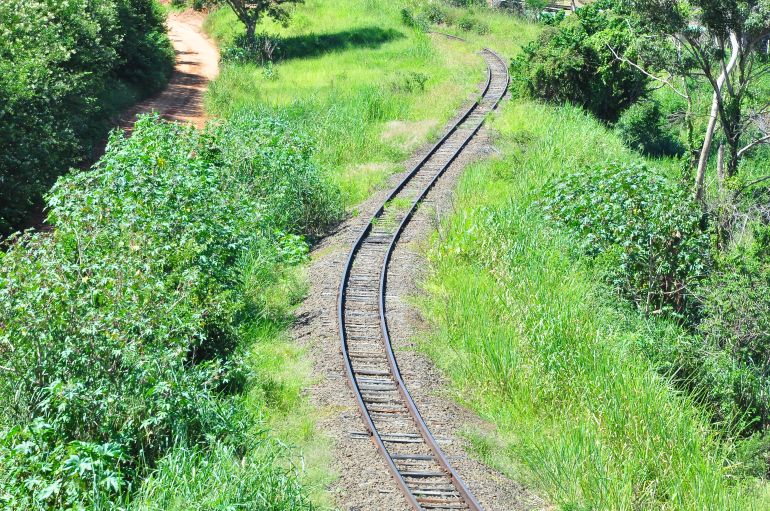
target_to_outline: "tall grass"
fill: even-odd
[[[575,108],[545,106],[524,102],[509,103],[494,124],[501,133],[501,157],[472,165],[460,183],[456,212],[442,228],[430,255],[433,271],[425,286],[429,294],[422,304],[435,329],[424,348],[451,377],[460,398],[499,427],[499,439],[473,432],[472,440],[487,461],[537,486],[563,509],[663,510],[743,510],[764,508],[751,480],[742,476],[738,443],[719,435],[693,402],[676,392],[641,353],[639,347],[650,335],[674,342],[683,332],[674,324],[642,318],[609,302],[595,270],[575,252],[572,244],[550,228],[537,204],[543,186],[550,177],[590,163],[635,158],[610,131]]]

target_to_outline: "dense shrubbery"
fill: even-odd
[[[616,0],[600,0],[578,10],[575,15],[566,17],[554,25],[545,28],[538,40],[525,47],[522,54],[513,61],[512,68],[512,87],[519,95],[558,103],[569,102],[582,106],[601,119],[607,121],[615,121],[623,110],[632,104],[645,93],[645,75],[632,67],[617,60],[608,45],[621,52],[628,44],[628,37],[622,17],[613,15],[610,9]]]
[[[701,228],[702,211],[683,187],[642,165],[629,163],[599,165],[555,179],[547,189],[544,204],[547,215],[574,237],[581,252],[595,259],[601,272],[612,286],[647,312],[674,319],[687,330],[687,334],[674,338],[654,332],[638,340],[639,347],[657,366],[704,404],[717,422],[730,425],[724,431],[748,433],[765,430],[770,422],[770,333],[770,232],[764,219],[753,220],[744,236],[729,251],[720,253],[714,246],[715,233]]]
[[[601,257],[611,283],[623,294],[650,312],[668,308],[680,313],[693,313],[694,302],[689,290],[706,272],[710,264],[710,239],[700,226],[701,212],[684,188],[640,164],[626,163],[614,163],[592,167],[556,179],[546,192],[545,209],[550,218],[563,224],[574,234],[581,249],[588,255]]]
[[[107,116],[139,94],[149,94],[164,86],[172,68],[174,55],[163,25],[163,16],[154,0],[46,0],[35,2],[23,0],[10,0],[0,3],[0,166],[0,236],[20,224],[30,208],[51,185],[55,177],[88,154],[88,146],[105,133]]]
[[[339,214],[339,195],[311,160],[312,147],[304,137],[292,133],[281,120],[239,116],[203,131],[146,118],[138,122],[130,139],[114,133],[105,155],[92,170],[62,177],[47,198],[54,230],[50,235],[22,235],[3,257],[0,269],[0,403],[0,466],[0,502],[12,509],[96,508],[104,499],[114,502],[127,498],[137,479],[174,447],[193,447],[218,442],[242,452],[249,449],[245,433],[250,424],[237,400],[250,375],[241,360],[240,325],[246,318],[261,317],[258,289],[243,290],[247,273],[249,287],[267,286],[283,267],[302,261],[307,251],[302,235],[315,233]]]
[[[628,147],[650,156],[664,156],[679,155],[683,154],[683,148],[672,131],[665,122],[659,104],[654,101],[641,101],[633,105],[623,112],[616,125],[616,129],[621,139]]]

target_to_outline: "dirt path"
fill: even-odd
[[[403,177],[403,173],[392,177],[387,188],[379,192],[358,207],[358,215],[345,222],[313,250],[310,272],[311,286],[307,299],[298,311],[299,320],[293,331],[293,338],[307,350],[320,381],[309,390],[310,399],[321,412],[318,427],[335,441],[332,470],[339,475],[334,491],[337,505],[344,511],[408,511],[407,504],[370,439],[360,434],[365,428],[344,371],[336,318],[336,297],[343,268],[352,243],[393,186]],[[437,210],[445,211],[451,207],[452,189],[466,164],[493,150],[487,133],[483,131],[469,145],[434,188],[427,201],[410,223],[415,225],[404,235],[404,247],[395,252],[390,271],[398,267],[396,280],[403,281],[387,296],[389,316],[394,313],[392,332],[399,363],[407,385],[427,422],[458,473],[468,484],[487,511],[543,510],[550,508],[524,487],[476,461],[469,451],[462,433],[468,429],[489,431],[495,428],[456,404],[446,391],[445,383],[431,362],[409,348],[412,338],[420,329],[419,315],[402,299],[417,292],[416,282],[425,267],[421,252],[415,249],[430,233]],[[408,169],[428,151],[426,147],[404,165]]]
[[[193,11],[186,11],[181,13],[171,13],[167,21],[168,33],[176,54],[175,70],[167,87],[163,92],[138,104],[122,115],[119,124],[123,128],[130,128],[138,114],[157,112],[163,117],[168,120],[192,123],[200,128],[206,122],[203,107],[203,97],[209,82],[216,77],[219,71],[218,67],[219,55],[217,48],[202,32],[203,14]]]

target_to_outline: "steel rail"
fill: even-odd
[[[486,83],[480,99],[467,108],[447,132],[406,175],[391,192],[359,235],[347,259],[338,293],[338,322],[342,353],[349,382],[369,434],[410,506],[416,510],[425,509],[413,492],[394,460],[374,422],[363,396],[349,350],[345,315],[348,284],[355,259],[364,243],[372,232],[375,221],[383,216],[387,204],[399,194],[479,107],[490,91],[493,77],[492,67],[488,62]],[[433,454],[432,460],[436,462],[451,479],[452,485],[470,510],[483,511],[481,506],[463,481],[451,466],[423,419],[403,381],[392,346],[388,328],[385,300],[388,267],[392,254],[401,235],[424,198],[461,153],[483,124],[482,118],[450,156],[414,200],[394,234],[385,253],[380,275],[378,303],[379,321],[385,352],[392,379],[408,412],[426,445]],[[490,111],[495,109],[507,90],[509,82],[505,61],[493,51],[482,50],[498,61],[505,74],[505,85],[499,97],[495,98]]]

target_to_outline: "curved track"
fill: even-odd
[[[480,99],[468,108],[448,132],[408,174],[391,193],[358,238],[348,257],[338,295],[338,320],[342,351],[349,380],[368,431],[409,504],[416,510],[482,510],[481,506],[451,466],[427,427],[403,382],[390,342],[385,304],[389,262],[395,246],[421,201],[479,130],[486,116],[495,109],[507,90],[509,79],[506,62],[493,52],[485,48],[481,53],[488,66],[486,86]]]

